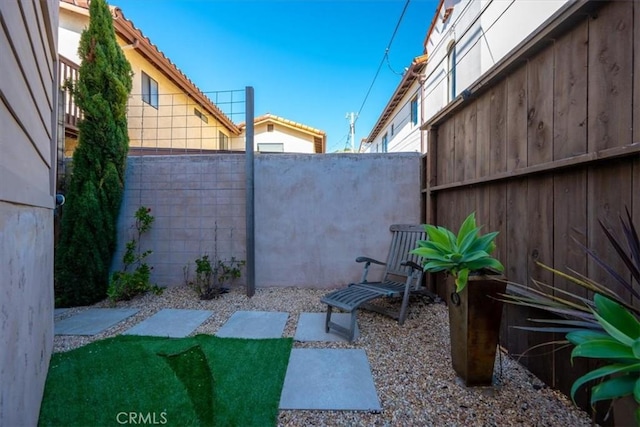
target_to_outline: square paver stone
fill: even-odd
[[[326,313],[301,313],[298,322],[294,338],[295,340],[304,342],[315,341],[324,341],[335,342],[333,341],[348,342],[347,338],[332,331],[325,333],[325,325]],[[350,327],[351,313],[339,313],[333,312],[331,319],[332,321],[346,328]],[[356,326],[354,336],[354,342],[359,336],[359,330],[356,321]]]
[[[203,310],[173,309],[163,309],[123,333],[127,335],[136,335],[153,336],[177,338],[185,337],[190,334],[212,315],[213,311]]]
[[[95,335],[113,326],[138,312],[140,309],[108,308],[90,308],[90,309],[64,319],[55,322],[54,329],[55,335]]]
[[[244,311],[236,311],[218,331],[215,335],[219,337],[248,338],[254,339],[271,338],[281,338],[288,318],[288,313],[284,312]]]
[[[381,407],[374,384],[369,363],[364,350],[360,349],[298,349],[294,348],[291,353],[280,400],[280,409],[301,410],[351,410],[380,411]]]

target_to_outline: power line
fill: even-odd
[[[408,7],[410,0],[406,0],[404,7],[396,25],[390,40],[385,50],[384,54],[382,58],[375,74],[372,82],[369,87],[364,99],[358,111],[356,121],[359,116],[365,104],[376,81],[382,67],[387,59],[389,50],[396,35],[402,20]]]

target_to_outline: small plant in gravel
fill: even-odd
[[[196,275],[193,281],[190,280],[189,267],[188,265],[183,268],[186,284],[196,291],[201,300],[208,300],[217,298],[221,295],[228,292],[229,288],[224,286],[230,284],[236,279],[241,277],[241,267],[245,265],[245,260],[238,260],[234,257],[225,261],[217,259],[211,261],[208,255],[203,255],[202,257],[195,260],[196,269],[195,270]]]
[[[217,239],[218,231],[216,222],[214,232],[214,255],[212,259],[206,254],[195,260],[195,279],[192,281],[190,277],[190,269],[189,265],[183,266],[183,273],[185,284],[195,290],[201,300],[210,300],[218,297],[223,294],[228,292],[229,288],[223,285],[230,285],[235,280],[241,277],[242,269],[245,264],[245,260],[239,260],[233,257],[227,260],[223,260],[218,257]]]
[[[142,235],[149,231],[155,219],[150,213],[152,209],[142,206],[135,212],[134,237],[127,243],[123,261],[124,267],[123,271],[117,271],[111,274],[107,295],[112,304],[118,301],[125,300],[129,300],[137,295],[152,291],[157,294],[162,293],[162,288],[150,283],[150,276],[152,268],[144,261],[152,252],[151,250],[141,251],[139,244]]]

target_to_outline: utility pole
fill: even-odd
[[[355,153],[355,121],[357,117],[356,113],[352,112],[351,113],[347,113],[346,118],[350,120],[350,131],[351,147],[352,153]]]

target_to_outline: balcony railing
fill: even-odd
[[[66,133],[77,134],[78,130],[77,125],[78,120],[82,118],[82,112],[75,103],[74,99],[70,90],[65,84],[68,81],[74,84],[78,80],[79,74],[79,65],[59,54],[59,75],[60,81],[65,97],[64,107],[65,115],[64,120]]]

